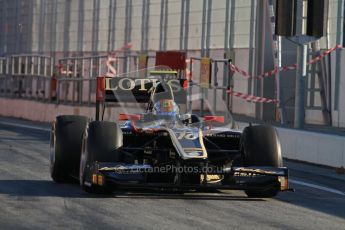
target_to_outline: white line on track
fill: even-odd
[[[289,179],[289,182],[292,182],[290,183],[300,185],[313,188],[320,190],[325,191],[336,194],[340,195],[345,196],[345,193],[341,191],[335,189],[329,188],[322,186],[313,184],[300,181],[299,180]]]
[[[10,122],[6,122],[0,121],[0,124],[5,125],[17,127],[21,128],[25,128],[34,130],[45,131],[50,132],[50,129],[41,127],[34,126],[21,124],[14,123]]]

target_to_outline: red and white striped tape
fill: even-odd
[[[110,56],[114,58],[117,56],[117,53],[127,50],[130,50],[132,48],[133,44],[129,42],[130,43],[125,44],[121,47],[114,51],[110,53]]]
[[[297,69],[298,65],[296,64],[294,64],[274,69],[265,73],[261,74],[257,76],[251,76],[250,74],[243,70],[232,64],[229,65],[231,71],[236,72],[245,77],[249,78],[262,79],[267,77],[271,77],[280,72],[288,70],[293,70]],[[323,58],[331,53],[336,50],[343,47],[340,45],[338,45],[324,52],[320,55],[314,58],[307,63],[307,65],[313,64],[323,59]]]
[[[236,97],[238,97],[244,99],[248,101],[260,103],[278,103],[279,101],[280,100],[274,99],[270,99],[256,96],[242,93],[233,91],[231,90],[227,90],[227,93]]]
[[[307,63],[308,65],[313,64],[321,60],[326,56],[333,52],[334,51],[338,49],[343,48],[341,45],[338,45],[324,52],[320,55],[314,58]]]
[[[249,78],[262,79],[264,78],[273,76],[279,72],[289,70],[293,70],[297,69],[297,64],[295,64],[278,68],[276,68],[272,70],[257,76],[251,76],[250,74],[243,70],[232,64],[230,64],[230,70],[234,72],[236,72],[245,77]]]

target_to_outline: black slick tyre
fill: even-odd
[[[242,135],[241,144],[242,153],[243,153],[244,166],[248,167],[253,166],[283,167],[280,142],[277,133],[274,127],[271,126],[261,125],[258,126],[250,126],[245,128]],[[278,182],[273,186],[263,190],[246,190],[245,192],[248,197],[266,198],[273,197],[277,195],[280,189]]]
[[[78,172],[78,168],[80,159],[81,146],[83,134],[85,128],[89,118],[83,116],[67,115],[62,116],[58,116],[52,126],[51,132],[50,145],[50,170],[51,176],[54,181],[58,183],[64,183],[72,181],[71,174],[74,172]]]
[[[123,137],[122,132],[120,128],[117,123],[112,122],[100,121],[94,121],[90,123],[89,122],[88,127],[85,131],[83,141],[82,154],[80,162],[80,168],[79,175],[80,183],[84,191],[91,193],[102,194],[108,194],[112,192],[113,188],[105,180],[105,184],[103,186],[92,184],[92,180],[93,166],[96,162],[113,162],[111,163],[119,162],[121,157],[121,153],[119,149],[122,147],[123,141]]]

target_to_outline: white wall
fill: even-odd
[[[78,43],[77,39],[78,17],[80,11],[84,12],[84,51],[88,52],[91,51],[93,5],[93,0],[84,0],[84,9],[79,9],[79,0],[70,0],[71,4],[71,21],[69,35],[69,46],[71,51],[75,51]],[[248,0],[232,0],[230,3],[235,7],[234,24],[234,48],[248,48],[250,38],[251,8],[252,4],[256,5],[258,1]],[[44,41],[42,45],[46,51],[50,51],[51,30],[49,22],[53,16],[51,13],[51,7],[55,1],[48,1],[44,0],[45,5],[45,15],[46,19],[43,23],[39,21],[40,15],[40,7],[43,2],[43,0],[32,0],[33,7],[32,44],[32,52],[39,50],[38,37],[39,28],[43,26],[45,29]],[[223,48],[224,40],[225,16],[225,10],[226,2],[231,0],[212,0],[212,7],[210,48]],[[203,0],[190,0],[190,12],[189,37],[188,42],[191,49],[201,49],[202,14]],[[168,39],[167,43],[168,49],[178,49],[180,36],[179,32],[180,28],[181,4],[181,0],[168,0]],[[337,42],[336,37],[339,30],[337,21],[343,17],[343,13],[338,14],[339,9],[338,5],[339,1],[343,4],[345,0],[329,0],[329,26],[327,38],[323,38],[321,41],[322,48],[327,48],[335,46]],[[150,49],[155,50],[159,48],[159,31],[161,0],[150,0],[149,45]],[[100,0],[100,10],[99,29],[98,33],[99,39],[98,51],[105,51],[108,37],[109,11],[110,0]],[[132,16],[132,35],[134,48],[139,49],[142,24],[141,16],[143,0],[132,0],[133,9]],[[56,0],[57,6],[57,16],[56,51],[62,52],[64,40],[65,0]],[[122,45],[124,37],[125,15],[125,10],[126,0],[117,0],[115,42],[117,47]]]
[[[142,13],[143,1],[133,1],[132,21],[132,30],[131,41],[133,46],[133,50],[140,50],[141,42],[142,38],[141,37],[142,19]]]
[[[341,55],[341,59],[336,61],[336,54],[332,52],[331,58],[332,68],[331,66],[332,86],[332,108],[333,126],[338,127],[345,127],[345,103],[343,102],[345,97],[345,83],[344,74],[342,74],[345,70],[345,50],[343,49],[342,48],[340,55]],[[338,110],[334,110],[334,106],[335,88],[336,87],[335,83],[336,67],[336,63],[337,61],[341,61],[340,68],[340,81],[339,90],[340,88],[339,95],[339,108]]]
[[[70,28],[68,32],[69,46],[70,51],[73,52],[77,50],[78,36],[78,21],[79,12],[83,10],[84,18],[83,50],[86,52],[91,52],[92,37],[93,0],[84,0],[84,9],[79,8],[79,0],[71,0]],[[257,2],[250,0],[242,0],[240,1],[232,1],[235,7],[234,24],[234,48],[248,48],[250,36],[251,5]],[[226,9],[225,8],[227,0],[212,0],[210,48],[223,48],[224,44],[225,18]],[[40,16],[40,6],[43,0],[33,0],[34,11],[33,12],[33,22],[32,33],[33,37],[32,44],[32,52],[38,51],[38,30],[40,26],[44,26],[45,30],[45,35],[43,47],[46,52],[50,51],[51,29],[48,22],[52,17],[51,13],[52,1],[46,1],[45,13],[46,21],[41,24],[39,20]],[[179,49],[181,8],[181,0],[168,0],[168,7],[167,49],[174,50]],[[193,50],[199,50],[201,46],[202,16],[203,1],[199,0],[190,0],[189,31],[189,36],[188,40],[189,48]],[[159,40],[161,0],[150,0],[149,33],[149,50],[157,50],[159,47]],[[99,39],[97,51],[106,51],[108,42],[109,10],[109,0],[101,0],[100,5],[98,38]],[[135,50],[139,50],[141,41],[142,13],[143,1],[139,0],[132,0],[132,40]],[[121,47],[124,42],[124,32],[126,21],[125,15],[126,11],[126,0],[116,0],[115,29],[115,47]],[[65,0],[57,0],[57,12],[56,51],[60,52],[63,51],[64,40]]]
[[[321,47],[324,48],[329,48],[333,47],[338,44],[337,43],[336,38],[337,38],[337,34],[339,31],[337,24],[338,26],[338,20],[342,18],[343,18],[343,13],[342,11],[339,15],[338,13],[339,9],[339,3],[340,1],[343,6],[344,4],[344,0],[329,0],[328,23],[329,28],[328,29],[328,36],[322,39],[321,40]],[[343,26],[341,22],[341,26]]]
[[[289,159],[299,160],[301,161],[328,166],[335,167],[345,167],[345,137],[343,136],[330,135],[317,133],[312,132],[281,128],[277,128],[281,142],[283,156]]]
[[[175,50],[179,48],[180,34],[181,14],[181,8],[182,2],[179,0],[169,0],[168,3],[168,9],[167,38],[167,50]]]

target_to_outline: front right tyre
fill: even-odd
[[[91,193],[102,194],[108,194],[112,192],[112,186],[105,181],[104,180],[105,184],[102,186],[92,183],[92,174],[95,172],[93,166],[98,162],[103,162],[114,163],[119,162],[121,157],[121,153],[120,148],[122,147],[123,141],[122,131],[121,130],[117,123],[112,122],[100,121],[94,121],[88,124],[85,130],[82,143],[80,163],[79,177],[80,183],[84,191]]]
[[[72,179],[71,175],[75,172],[78,172],[78,168],[80,159],[81,144],[84,131],[89,118],[83,116],[69,115],[57,116],[55,121],[52,125],[50,141],[50,173],[53,180],[58,183],[63,183],[70,182]]]

